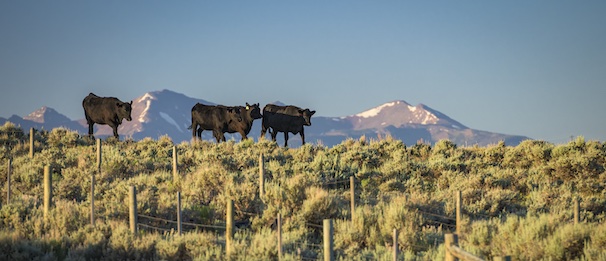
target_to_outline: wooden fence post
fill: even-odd
[[[181,193],[179,192],[177,192],[177,216],[178,234],[181,235],[182,235],[182,219],[181,202]]]
[[[10,202],[11,194],[11,183],[12,165],[12,159],[9,158],[8,160],[7,173],[7,204],[11,203]]]
[[[580,207],[578,198],[576,198],[573,200],[574,214],[574,223],[575,225],[579,224],[580,218]]]
[[[233,247],[234,227],[234,217],[233,215],[234,203],[232,199],[229,199],[227,203],[226,220],[226,230],[225,234],[226,242],[226,256],[230,256],[233,251]]]
[[[48,212],[50,211],[50,207],[52,200],[52,181],[51,170],[49,165],[45,166],[44,167],[44,217],[47,218],[48,216]]]
[[[29,154],[30,158],[33,158],[34,156],[34,137],[35,131],[33,127],[31,128],[30,129],[30,149]]]
[[[450,246],[457,246],[458,244],[458,238],[457,234],[445,234],[445,261],[454,261],[458,260],[450,251]]]
[[[398,258],[398,233],[396,228],[394,228],[393,231],[393,260],[396,261]]]
[[[173,181],[176,181],[178,178],[178,164],[177,166],[178,160],[177,150],[176,146],[173,146],[173,157],[172,161],[173,175]]]
[[[355,209],[355,181],[353,176],[350,176],[350,195],[351,215],[351,219],[352,223],[354,221]]]
[[[97,163],[96,161],[97,166],[97,170],[99,174],[101,173],[102,157],[102,146],[101,139],[97,139],[97,144],[96,142],[97,148],[97,154],[96,152],[97,158]]]
[[[129,211],[130,229],[133,234],[137,234],[137,225],[138,221],[137,206],[136,192],[136,188],[133,184],[130,187],[130,199],[129,197],[130,206]]]
[[[332,261],[334,260],[334,256],[333,247],[334,249],[333,236],[334,231],[333,228],[333,223],[332,219],[324,219],[323,222],[323,238],[324,260],[327,261]]]
[[[459,235],[461,234],[461,213],[462,193],[461,191],[457,191],[456,194],[456,234]]]
[[[281,260],[282,258],[283,251],[282,240],[282,222],[281,215],[282,214],[278,213],[277,218],[277,230],[278,248],[278,260]]]
[[[94,171],[91,175],[91,189],[90,193],[91,201],[90,218],[91,226],[95,227],[95,219],[94,210],[95,200],[94,193],[96,180],[95,178],[95,174]],[[96,141],[96,155],[97,161],[96,159],[97,174],[101,176],[102,156],[102,142],[100,138],[99,137]]]
[[[94,202],[95,196],[94,198],[95,182],[95,175],[94,171],[91,175],[91,185],[90,198],[91,202],[90,217],[91,226],[95,226],[94,206]]]
[[[261,199],[262,201],[264,197],[264,157],[262,153],[259,158],[259,195]]]

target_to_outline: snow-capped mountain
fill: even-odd
[[[485,145],[497,143],[502,140],[509,145],[515,145],[528,138],[523,136],[501,134],[471,129],[446,115],[423,104],[413,106],[401,100],[395,100],[353,115],[342,117],[315,117],[312,122],[322,133],[312,135],[320,138],[324,144],[338,143],[347,138],[358,138],[363,135],[369,138],[388,135],[401,140],[406,144],[414,144],[421,141],[434,143],[442,139],[448,139],[460,145]]]
[[[342,117],[328,117],[316,116],[312,117],[312,126],[305,126],[306,141],[312,143],[320,143],[327,146],[331,146],[339,143],[348,138],[359,139],[363,134],[368,138],[375,138],[388,135],[401,140],[406,144],[414,144],[421,140],[425,142],[436,142],[442,139],[448,139],[460,145],[481,145],[493,144],[503,140],[508,145],[516,145],[528,137],[513,135],[509,135],[471,129],[440,112],[433,109],[423,104],[413,106],[401,100],[396,100],[356,114]],[[132,121],[123,121],[118,130],[121,138],[130,137],[137,140],[147,137],[156,139],[161,136],[167,135],[176,143],[191,140],[192,134],[188,128],[191,124],[191,108],[197,103],[216,104],[205,100],[194,98],[168,90],[162,90],[146,93],[133,100]],[[86,135],[88,128],[84,119],[73,121],[49,107],[42,107],[24,118],[14,115],[6,120],[0,118],[0,124],[7,120],[19,125],[25,130],[31,127],[49,129],[62,126],[74,130]],[[95,124],[94,128],[96,137],[104,137],[111,136],[112,132],[109,126]],[[261,118],[254,122],[249,138],[259,139]],[[295,147],[300,144],[300,136],[290,134],[291,146]],[[213,140],[211,133],[206,130],[203,134],[203,139]],[[227,139],[241,140],[239,134],[226,135]],[[283,133],[278,136],[278,143],[283,144]],[[274,104],[283,104],[278,101]],[[226,104],[234,106],[238,104]]]
[[[421,104],[413,106],[401,100],[386,103],[379,106],[353,115],[342,118],[352,123],[354,130],[371,129],[378,129],[392,126],[397,128],[410,125],[436,125],[449,126],[456,129],[466,129],[467,127],[460,123],[439,112],[432,109],[425,105]]]
[[[77,121],[73,121],[66,116],[49,107],[44,106],[39,109],[22,118],[16,115],[14,115],[5,120],[0,119],[0,123],[4,124],[4,122],[9,121],[21,127],[24,131],[28,131],[30,128],[50,130],[59,127],[63,127],[81,132],[85,130]]]

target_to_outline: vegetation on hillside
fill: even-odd
[[[465,250],[486,259],[509,254],[514,260],[606,260],[606,226],[604,222],[606,206],[606,144],[579,137],[566,144],[556,145],[542,141],[526,140],[514,148],[501,143],[485,147],[459,147],[445,139],[433,145],[423,144],[406,145],[392,138],[348,140],[333,147],[307,144],[297,149],[284,148],[267,140],[217,143],[205,141],[175,144],[168,138],[118,141],[112,138],[103,141],[102,174],[96,174],[95,195],[96,226],[90,226],[90,197],[91,177],[96,171],[96,141],[61,128],[35,133],[35,157],[29,158],[29,135],[8,122],[0,128],[0,179],[3,185],[0,197],[0,260],[98,260],[102,259],[169,260],[203,260],[224,259],[225,240],[222,229],[202,229],[185,225],[183,236],[141,228],[135,236],[128,229],[128,188],[133,185],[137,188],[138,212],[143,215],[176,221],[176,192],[181,192],[184,222],[224,226],[227,199],[234,200],[237,227],[233,260],[277,260],[276,216],[281,212],[285,260],[296,260],[298,248],[304,258],[321,258],[322,219],[334,219],[336,257],[343,260],[383,260],[391,258],[392,230],[398,229],[401,258],[407,260],[439,260],[444,258],[444,234],[454,231],[455,193],[462,191],[464,216],[459,244]],[[47,164],[52,167],[53,205],[47,218],[43,214],[43,169]],[[349,179],[352,175],[356,181],[356,206],[353,222],[350,213]],[[265,197],[259,197],[259,156],[264,155],[265,177]],[[173,145],[178,149],[179,179],[173,180],[171,166]],[[11,201],[6,203],[7,164],[12,158]],[[573,225],[573,199],[580,200],[582,223]],[[164,228],[175,228],[174,224],[140,218],[140,222]]]

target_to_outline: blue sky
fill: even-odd
[[[583,136],[589,140],[606,141],[606,102],[606,1],[165,1],[7,1],[0,1],[0,117],[24,116],[42,106],[49,106],[73,119],[84,118],[81,100],[90,92],[103,96],[115,96],[124,101],[134,99],[149,91],[168,89],[193,97],[228,105],[280,101],[316,110],[320,116],[343,116],[355,114],[393,100],[404,100],[413,105],[423,103],[472,128],[500,133],[523,135],[556,143],[567,142],[571,136]]]

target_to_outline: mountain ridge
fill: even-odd
[[[467,145],[471,144],[484,145],[493,144],[503,141],[508,145],[516,145],[529,137],[503,134],[472,129],[422,103],[413,106],[403,100],[394,100],[358,113],[341,117],[328,117],[320,116],[312,117],[312,126],[305,126],[305,135],[308,142],[331,146],[339,143],[348,138],[358,139],[362,136],[377,137],[388,135],[401,140],[406,144],[413,144],[421,141],[434,143],[442,139],[448,139],[459,145]],[[190,141],[192,132],[188,128],[191,124],[191,107],[197,103],[212,105],[217,104],[206,100],[191,97],[166,89],[148,92],[132,100],[132,121],[123,121],[118,130],[121,138],[131,138],[138,140],[148,137],[155,138],[166,135],[176,142]],[[0,124],[9,121],[24,128],[50,129],[58,127],[63,127],[80,132],[85,136],[88,132],[88,127],[84,119],[72,120],[49,107],[44,106],[22,118],[14,114],[8,119],[0,118]],[[94,135],[100,137],[111,136],[112,132],[110,126],[94,124]],[[260,132],[261,119],[255,121],[249,137],[258,140]],[[300,136],[290,134],[291,146],[300,144]],[[240,134],[226,134],[227,139],[240,140]],[[203,132],[203,140],[213,140],[209,132]],[[278,143],[283,144],[283,135],[278,135]]]

